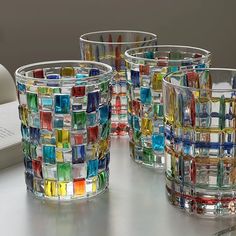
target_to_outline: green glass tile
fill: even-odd
[[[224,102],[225,98],[223,94],[220,99],[220,103],[219,116],[220,116],[219,119],[219,127],[220,129],[224,129],[225,127],[225,100]]]
[[[27,102],[28,108],[32,111],[37,112],[38,110],[38,103],[37,94],[33,93],[27,93]]]
[[[100,89],[101,93],[103,93],[108,92],[109,82],[103,82],[102,84],[101,82]]]
[[[72,170],[71,163],[58,163],[57,166],[57,172],[58,180],[61,181],[71,181],[72,179]]]
[[[154,162],[154,157],[152,148],[149,148],[143,147],[143,162],[146,164],[150,164],[151,166]]]
[[[74,129],[84,129],[86,124],[86,112],[73,112],[72,115],[72,125]]]
[[[102,172],[98,174],[98,190],[103,189],[105,187],[106,183],[106,173],[107,172],[103,171]]]

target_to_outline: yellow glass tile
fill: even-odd
[[[49,96],[53,94],[53,89],[48,87],[38,87],[38,94],[41,95],[48,95]]]
[[[141,130],[142,134],[147,136],[148,135],[152,135],[153,129],[153,124],[151,119],[147,118],[142,118],[141,125]]]
[[[64,161],[63,156],[63,152],[61,151],[56,151],[56,161],[59,162],[63,162]]]
[[[63,129],[61,130],[56,130],[56,146],[59,148],[69,148],[70,146],[70,134],[69,130]]]
[[[103,157],[106,152],[107,151],[109,146],[109,142],[107,138],[106,140],[101,140],[99,143],[99,157]]]
[[[74,77],[75,75],[75,69],[72,67],[65,67],[61,68],[61,69],[60,73],[62,77]]]
[[[162,90],[162,79],[164,75],[163,73],[159,72],[154,72],[152,80],[152,88],[155,92],[156,91]]]
[[[22,111],[21,109],[22,115],[22,123],[27,126],[28,124],[28,109],[25,107],[23,106],[21,107]]]
[[[97,177],[95,177],[93,178],[92,187],[92,192],[96,192],[97,190]]]
[[[58,195],[61,196],[67,196],[67,182],[59,182],[58,187]]]
[[[57,181],[53,180],[45,180],[44,185],[45,192],[45,196],[50,197],[57,197],[58,195],[57,185]]]
[[[85,47],[85,60],[92,60],[93,59],[92,52],[92,48],[91,44],[87,44]]]

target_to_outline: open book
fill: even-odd
[[[21,149],[21,141],[20,122],[18,114],[18,101],[14,101],[14,102],[7,103],[0,105],[0,169],[4,168],[22,161],[23,163],[23,155]]]

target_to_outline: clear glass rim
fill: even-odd
[[[163,48],[181,48],[186,49],[197,50],[200,52],[204,53],[203,57],[200,58],[203,59],[207,60],[210,58],[211,54],[211,52],[205,49],[200,48],[191,46],[177,45],[157,45],[155,46],[148,46],[132,48],[125,51],[125,59],[129,60],[127,61],[138,60],[143,60],[149,62],[155,62],[153,63],[160,62],[165,62],[167,61],[171,63],[185,62],[189,62],[190,58],[186,59],[151,59],[142,57],[138,57],[132,56],[132,52],[133,53],[138,50],[154,49]],[[197,61],[200,59],[198,58],[191,58],[191,61]]]
[[[94,61],[76,60],[57,60],[55,61],[46,61],[34,63],[26,65],[20,67],[15,71],[15,75],[16,79],[20,78],[26,81],[33,80],[33,81],[42,82],[61,82],[59,81],[66,82],[70,82],[75,81],[86,82],[90,81],[93,82],[93,81],[103,77],[113,76],[113,71],[111,66],[104,63]],[[53,79],[41,78],[36,78],[20,74],[25,70],[31,67],[49,65],[47,66],[58,64],[62,64],[63,66],[64,62],[66,64],[76,64],[80,65],[85,64],[91,64],[96,66],[104,67],[107,71],[95,76],[90,76],[83,78],[78,79],[74,77],[70,78]],[[69,65],[65,65],[65,67],[67,66],[71,66]]]
[[[235,92],[236,90],[236,89],[201,89],[190,87],[179,85],[172,84],[172,83],[166,80],[169,77],[173,76],[182,72],[183,73],[191,72],[195,70],[202,71],[202,72],[207,71],[216,71],[231,72],[235,74],[236,76],[236,69],[226,68],[194,68],[190,69],[185,69],[173,72],[171,72],[165,75],[163,79],[163,88],[165,83],[165,86],[169,86],[175,88],[183,89],[185,90],[189,90],[193,92],[203,92],[201,91],[210,92]],[[222,82],[224,82],[223,80]]]
[[[153,33],[144,31],[126,30],[107,30],[103,31],[99,31],[89,32],[81,35],[80,38],[80,42],[84,42],[93,44],[110,45],[123,45],[132,44],[143,43],[147,43],[151,42],[155,40],[157,40],[157,35]],[[111,42],[105,41],[104,42],[93,40],[89,40],[84,37],[89,36],[97,34],[101,34],[103,33],[137,33],[152,36],[153,38],[148,40],[134,41],[115,42]]]

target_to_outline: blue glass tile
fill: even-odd
[[[133,116],[133,128],[136,130],[140,130],[140,126],[139,117],[137,116]]]
[[[39,144],[40,138],[40,130],[41,129],[37,128],[30,127],[30,136],[31,142],[36,143],[34,144]]]
[[[105,106],[101,106],[99,109],[100,113],[100,124],[103,124],[107,122],[109,115],[109,106],[107,105],[103,105]]]
[[[68,95],[55,95],[55,113],[60,114],[66,114],[70,113],[70,96]]]
[[[18,90],[21,92],[26,92],[26,85],[25,84],[17,83]]]
[[[95,112],[93,113],[87,113],[87,125],[89,126],[93,126],[97,124],[97,113]]]
[[[150,51],[144,53],[144,57],[148,59],[154,59],[155,57],[154,52]]]
[[[73,146],[72,149],[72,162],[73,164],[84,163],[86,154],[86,153],[85,149],[86,151],[85,145],[80,145],[78,146]]]
[[[152,135],[152,146],[155,151],[163,151],[164,149],[164,135],[160,134],[156,134]]]
[[[98,172],[98,161],[97,159],[95,160],[89,160],[87,163],[87,176],[88,178],[92,177],[97,176]]]
[[[99,105],[99,92],[97,91],[89,93],[88,92],[87,108],[87,112],[97,111],[95,110],[98,109]]]
[[[48,79],[60,79],[60,75],[58,74],[47,74],[46,77]]]
[[[72,110],[75,111],[82,110],[83,106],[84,105],[80,104],[78,105],[72,105]]]
[[[52,108],[53,104],[53,99],[49,97],[42,97],[41,102],[42,100],[42,106],[48,108],[48,109]]]
[[[54,128],[63,128],[64,124],[63,117],[55,117],[54,120]]]
[[[31,173],[32,171],[32,159],[28,158],[30,157],[24,156],[24,164],[26,171]]]
[[[131,128],[133,128],[133,115],[130,113],[128,113],[128,118],[127,116],[128,120],[128,123]]]
[[[95,68],[91,68],[93,69],[90,69],[89,74],[89,76],[95,76],[100,74],[100,73],[99,69]]]
[[[86,74],[83,74],[77,73],[76,76],[77,79],[82,79],[88,77]]]
[[[28,127],[22,124],[21,125],[21,131],[22,137],[23,139],[28,140],[29,138],[29,129],[27,128]]]
[[[55,146],[50,146],[44,145],[43,148],[43,159],[45,163],[54,164],[56,163],[55,154]]]
[[[98,169],[104,169],[106,165],[106,158],[102,158],[104,159],[99,159],[98,162]]]
[[[143,104],[151,104],[152,97],[151,93],[151,89],[149,88],[141,87],[140,92],[140,99]]]
[[[137,71],[131,70],[131,78],[132,84],[134,88],[136,87],[140,87],[140,84],[139,71]]]

